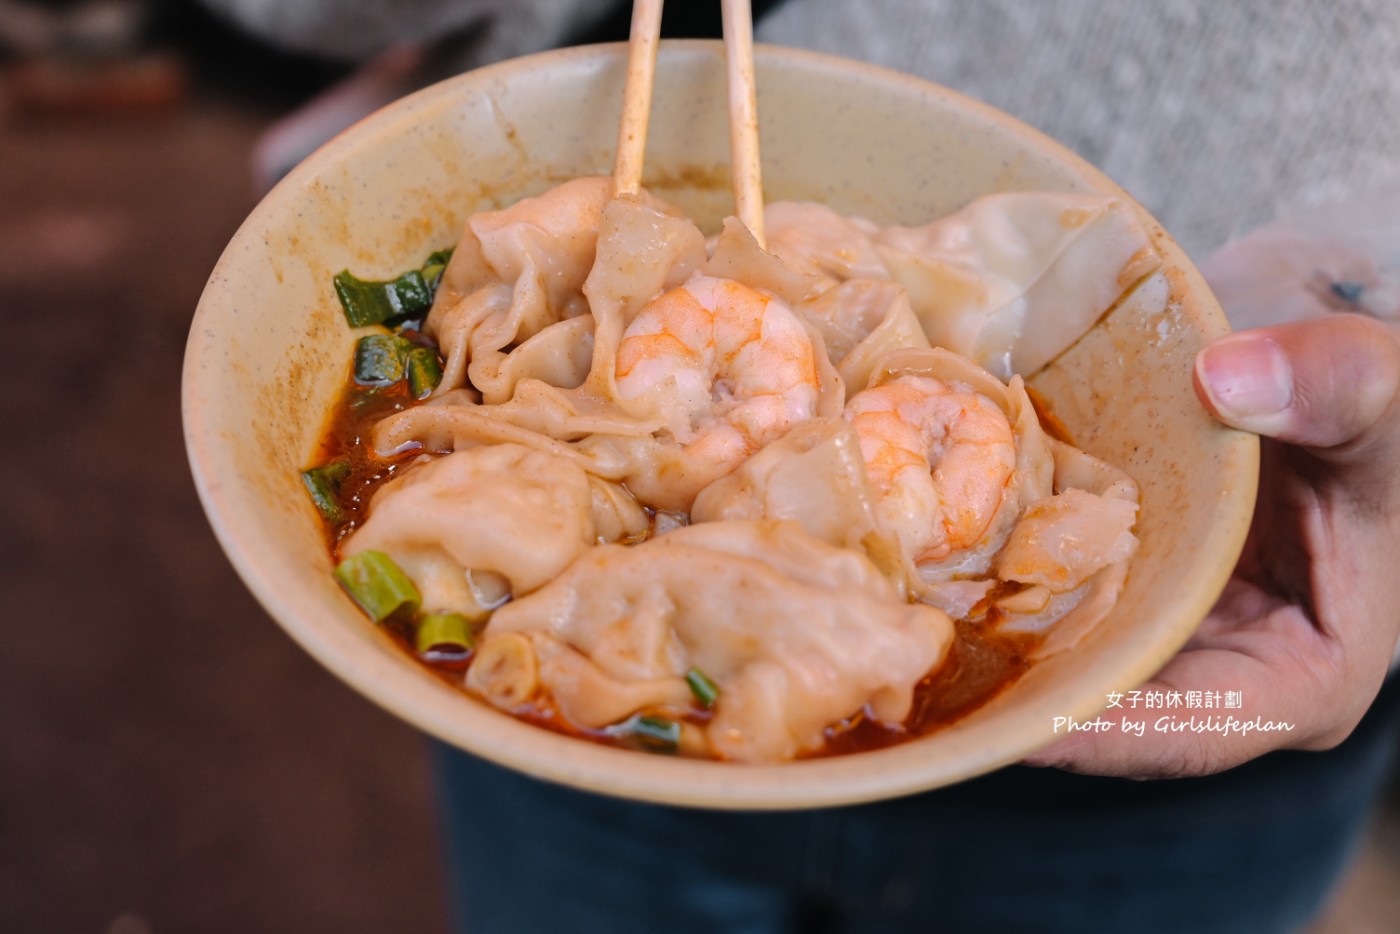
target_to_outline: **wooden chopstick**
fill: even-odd
[[[762,185],[753,53],[752,21],[750,0],[722,0],[722,20],[726,56],[732,181],[736,216],[749,230],[761,246],[766,246],[764,227]]]
[[[641,186],[662,10],[662,0],[634,0],[631,24],[627,73],[613,176],[615,197],[636,195]]]

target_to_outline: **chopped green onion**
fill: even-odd
[[[445,266],[450,260],[454,252],[454,248],[450,247],[445,249],[433,252],[425,261],[424,267],[435,265],[441,265]]]
[[[673,753],[678,751],[681,734],[681,726],[679,722],[651,716],[637,716],[627,723],[626,735],[644,747],[656,751]]]
[[[419,270],[412,270],[391,281],[374,281],[358,279],[346,269],[334,276],[333,283],[348,322],[353,328],[410,319],[427,311],[432,303],[432,292]]]
[[[348,517],[340,500],[340,485],[349,476],[350,468],[348,461],[338,460],[303,471],[301,475],[304,483],[316,508],[327,521],[337,523],[345,521]]]
[[[387,554],[374,550],[366,550],[346,558],[335,568],[334,575],[361,608],[376,622],[384,622],[395,616],[411,616],[416,613],[421,603],[421,596],[412,582]]]
[[[452,255],[452,248],[435,252],[429,256],[419,273],[429,290],[435,293],[443,272]]]
[[[362,327],[377,324],[392,325],[420,317],[430,309],[438,283],[453,253],[453,248],[433,252],[425,261],[421,269],[408,271],[390,281],[363,280],[344,270],[333,277],[334,287],[350,327]]]
[[[354,377],[356,382],[365,385],[384,385],[393,383],[403,378],[406,359],[414,346],[405,339],[393,334],[374,333],[360,338],[355,347],[354,364]]]
[[[410,393],[414,399],[426,398],[436,387],[443,376],[437,352],[430,347],[416,347],[407,353],[406,366],[409,381]]]
[[[415,644],[418,654],[430,662],[462,662],[475,649],[475,641],[470,621],[463,615],[456,613],[429,613],[420,618],[415,638]]]
[[[701,707],[708,709],[712,708],[719,694],[719,690],[717,686],[704,672],[697,668],[692,668],[687,671],[685,678],[688,685]]]
[[[434,264],[423,267],[420,274],[427,288],[435,294],[437,285],[440,280],[442,273],[445,269],[445,265]]]

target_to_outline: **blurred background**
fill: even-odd
[[[477,26],[440,45],[394,48],[365,64],[273,47],[186,0],[0,1],[0,301],[6,333],[8,483],[0,487],[5,559],[0,565],[0,599],[8,632],[0,669],[0,932],[445,931],[445,906],[424,738],[346,689],[302,653],[255,604],[222,556],[199,506],[186,465],[180,428],[179,381],[185,336],[203,284],[226,242],[261,194],[305,152],[368,110],[469,62]],[[1320,933],[1400,931],[1400,793],[1394,788]],[[596,5],[588,16],[554,26],[553,45],[625,38],[627,4]],[[718,35],[718,12],[672,3],[666,35]]]

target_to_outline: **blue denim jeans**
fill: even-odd
[[[1350,740],[1327,753],[1277,753],[1215,777],[1135,783],[1016,766],[955,787],[891,801],[845,808],[779,813],[718,812],[634,803],[567,789],[520,776],[443,745],[436,748],[437,775],[456,930],[478,934],[551,932],[744,934],[939,931],[964,932],[1221,932],[1257,934],[1294,931],[1314,918],[1354,853],[1389,774],[1394,756],[1400,687],[1390,684]]]

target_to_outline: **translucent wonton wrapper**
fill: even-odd
[[[1015,467],[1003,490],[1001,504],[978,542],[939,561],[918,561],[906,546],[899,552],[914,595],[959,618],[988,609],[987,601],[994,601],[1010,630],[1050,632],[1039,653],[1047,655],[1073,644],[1108,612],[1119,594],[1138,540],[1132,533],[1139,502],[1138,487],[1126,473],[1046,434],[1018,375],[1005,384],[956,355],[938,349],[926,351],[901,351],[887,357],[872,379],[872,387],[905,375],[924,375],[976,392],[995,403],[1007,416],[1016,444]],[[885,533],[878,541],[904,541],[898,529],[879,526],[889,521],[875,497],[876,528]]]
[[[892,352],[902,349],[927,349],[931,346],[910,304],[907,291],[899,284],[889,280],[853,279],[835,285],[814,297],[798,303],[795,310],[820,332],[845,386],[848,398],[867,385],[881,360]]]
[[[1015,464],[1000,492],[1000,501],[978,540],[937,560],[921,560],[911,540],[911,530],[942,521],[936,514],[897,514],[898,501],[870,494],[884,539],[898,542],[900,560],[915,595],[957,617],[965,616],[997,583],[991,572],[995,556],[1005,543],[1022,511],[1030,504],[1051,494],[1054,465],[1048,439],[1018,375],[1006,384],[964,358],[943,349],[902,350],[885,357],[871,379],[871,388],[911,375],[935,379],[955,390],[980,394],[1004,414],[1015,443]]]
[[[611,195],[610,178],[578,178],[500,210],[472,215],[442,279],[424,331],[437,339],[447,361],[438,393],[465,386],[467,378],[489,404],[509,401],[520,381],[530,379],[569,389],[582,383],[590,370],[594,324],[584,285],[595,265],[600,224]],[[690,246],[689,266],[680,262],[682,275],[703,260],[703,242],[696,233]],[[642,192],[635,204],[658,217],[668,217],[665,207]],[[665,240],[660,224],[647,228],[642,236]]]
[[[963,355],[1002,378],[1035,372],[1079,338],[1129,288],[1161,263],[1133,209],[1119,198],[1042,192],[1017,192],[983,196],[958,212],[923,226],[879,228],[867,220],[844,217],[820,205],[778,203],[768,207],[766,219],[772,250],[795,267],[837,282],[855,279],[890,278],[906,288],[911,306],[929,342]]]
[[[1132,531],[1139,506],[1139,487],[1126,473],[1068,444],[1050,438],[1049,444],[1054,462],[1054,495],[1029,505],[997,559],[998,577],[1030,585],[1001,608],[1007,614],[1002,625],[1005,630],[1047,633],[1038,654],[1049,655],[1073,646],[1111,610],[1125,582],[1128,563],[1140,544]],[[1044,600],[1039,607],[1025,598],[1030,591],[1040,593]]]
[[[1017,631],[1045,631],[1060,621],[1041,649],[1047,653],[1073,643],[1106,613],[1116,599],[1137,544],[1133,532],[1139,491],[1125,473],[1046,435],[1019,378],[1006,385],[969,362],[943,350],[902,351],[886,358],[871,383],[876,386],[906,376],[932,376],[956,390],[977,392],[1004,412],[1015,440],[1015,466],[1000,493],[1000,503],[979,540],[938,560],[921,560],[907,533],[940,520],[932,515],[900,513],[901,501],[886,502],[870,484],[857,434],[844,419],[816,419],[798,427],[698,494],[691,517],[696,522],[729,519],[785,519],[799,522],[808,533],[834,545],[863,550],[901,590],[958,618],[981,615],[995,603],[1006,626]]]
[[[902,568],[898,544],[877,522],[858,437],[848,423],[839,417],[809,420],[747,460],[739,469],[707,486],[695,499],[690,520],[700,523],[722,520],[782,519],[797,522],[811,535],[831,545],[865,551],[895,584],[901,596],[907,594],[906,575]]]
[[[876,720],[897,724],[909,714],[915,684],[942,661],[954,635],[949,617],[931,607],[903,602],[885,577],[859,553],[831,546],[806,534],[796,523],[720,521],[680,529],[633,547],[594,547],[551,584],[496,611],[467,684],[497,705],[513,708],[531,699],[551,701],[570,722],[593,729],[616,723],[634,712],[689,704],[685,672],[697,667],[719,686],[719,696],[706,732],[710,750],[722,758],[750,762],[780,761],[823,746],[826,726],[867,709]],[[492,645],[511,645],[513,664],[500,664],[503,652]]]
[[[377,492],[366,520],[340,547],[344,557],[372,548],[389,554],[419,587],[425,611],[460,612],[475,618],[482,612],[481,577],[485,571],[505,581],[506,593],[525,594],[547,583],[598,540],[613,541],[640,538],[648,532],[649,518],[621,488],[589,475],[566,458],[514,444],[475,447],[413,465]]]
[[[727,415],[710,407],[727,394],[734,379],[718,380],[698,406],[671,405],[665,380],[642,395],[624,395],[618,389],[617,354],[629,327],[650,301],[700,274],[721,272],[780,286],[797,295],[806,295],[813,282],[795,274],[762,250],[738,226],[722,235],[714,257],[706,261],[702,236],[690,221],[667,214],[644,201],[618,200],[608,202],[600,214],[594,264],[581,288],[591,308],[592,334],[587,372],[564,379],[556,375],[582,359],[552,352],[530,360],[530,365],[552,374],[549,379],[520,374],[507,401],[485,395],[483,406],[461,392],[445,391],[431,404],[400,412],[376,425],[374,444],[382,456],[418,443],[429,450],[450,450],[473,444],[512,441],[561,454],[599,476],[623,482],[643,501],[654,508],[686,512],[698,490],[737,467],[742,460],[804,418],[839,414],[845,388],[822,347],[818,333],[773,299],[774,329],[803,344],[811,356],[815,395],[786,417],[790,421],[755,432],[751,422],[743,425],[748,447],[716,451],[715,446],[690,445],[709,422]],[[511,360],[531,345],[573,325],[563,320],[511,351]],[[750,367],[762,381],[772,370],[761,358]],[[460,304],[488,300],[492,287]],[[552,368],[539,361],[572,361]]]

